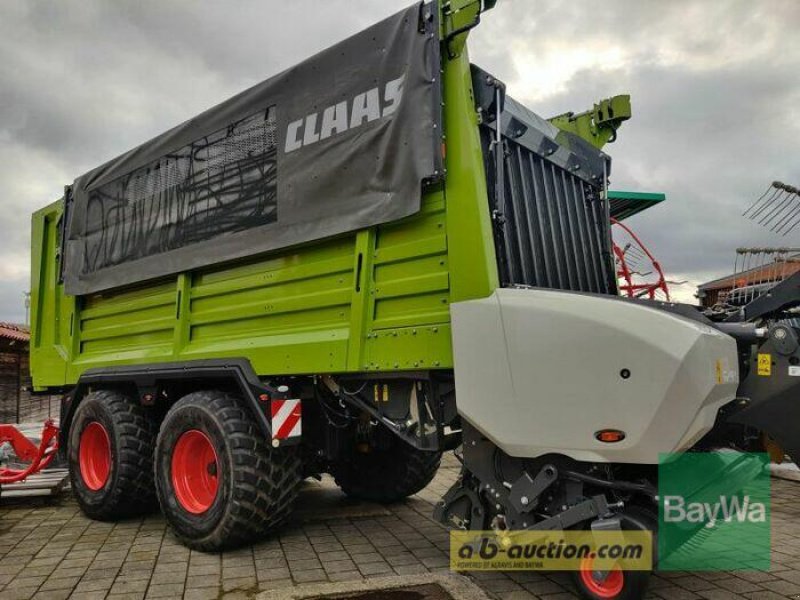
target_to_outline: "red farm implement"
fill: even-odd
[[[58,436],[59,430],[52,420],[46,420],[38,446],[34,443],[13,425],[7,424],[0,424],[0,445],[9,443],[17,460],[24,465],[19,468],[0,468],[0,486],[17,483],[22,481],[48,467],[55,457],[58,449]]]
[[[661,266],[634,232],[627,226],[612,217],[611,223],[615,230],[613,248],[615,263],[619,284],[620,294],[627,297],[663,300],[670,301],[670,296],[668,286]]]

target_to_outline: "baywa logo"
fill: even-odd
[[[767,508],[765,503],[752,500],[748,494],[742,497],[736,496],[720,496],[718,502],[687,502],[683,496],[665,496],[663,500],[664,504],[663,515],[664,523],[678,523],[684,521],[696,524],[701,524],[706,528],[714,528],[720,520],[724,523],[739,522],[762,523],[766,521],[767,515]]]
[[[659,492],[658,567],[662,570],[768,570],[770,565],[770,491],[769,460],[766,454],[726,452],[698,452],[662,455],[659,464]]]
[[[405,74],[397,78],[387,82],[383,87],[375,87],[357,95],[351,99],[326,107],[321,113],[313,113],[288,124],[284,150],[286,154],[373,121],[390,116],[396,111],[402,99]]]

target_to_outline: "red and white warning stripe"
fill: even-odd
[[[271,404],[272,428],[272,438],[280,440],[301,436],[302,423],[301,412],[301,399],[272,399]]]

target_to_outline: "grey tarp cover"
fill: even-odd
[[[66,293],[76,295],[104,290],[347,232],[401,218],[419,211],[422,183],[441,174],[440,68],[436,13],[429,5],[416,4],[401,12],[230,99],[76,179],[66,196],[67,214],[63,275]]]

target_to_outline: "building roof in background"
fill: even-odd
[[[800,255],[790,257],[788,260],[777,263],[764,264],[749,270],[736,273],[698,285],[698,290],[711,290],[720,289],[739,288],[768,281],[783,280],[797,272],[800,271]]]
[[[29,327],[28,326],[4,322],[0,322],[0,339],[12,340],[22,342],[28,342],[30,337]]]

